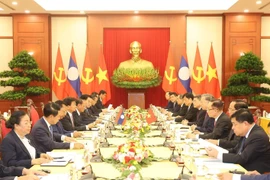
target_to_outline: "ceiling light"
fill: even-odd
[[[0,7],[0,11],[3,11],[4,9]]]
[[[138,14],[140,12],[138,11],[134,11],[135,14]]]
[[[25,10],[25,13],[30,13],[30,11],[29,10]]]
[[[250,11],[247,9],[244,10],[245,14],[246,13]]]
[[[262,2],[263,1],[260,0],[256,1],[256,4],[261,4]]]
[[[80,12],[81,14],[85,14],[85,12],[81,10]]]
[[[193,13],[193,10],[189,10],[188,13]]]
[[[13,5],[17,5],[18,3],[15,1],[12,2]]]

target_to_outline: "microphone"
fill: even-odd
[[[190,174],[194,173],[186,166],[185,165],[184,163],[181,171],[181,172],[178,177],[178,180],[188,180],[192,177],[190,176],[192,175],[184,174],[184,168],[186,168],[187,169],[189,174]]]

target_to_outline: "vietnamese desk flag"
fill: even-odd
[[[55,94],[56,97],[60,100],[61,100],[67,97],[67,93],[65,89],[65,85],[67,81],[64,68],[61,54],[59,44],[58,47],[56,60],[55,67],[53,75],[52,85],[52,89]]]
[[[190,88],[191,86],[192,92],[196,95],[200,95],[205,93],[205,88],[204,83],[205,79],[204,72],[202,65],[199,49],[198,45],[197,44],[195,59],[192,74]]]
[[[68,96],[77,98],[77,97],[81,96],[80,87],[80,80],[79,73],[76,61],[73,45],[72,46],[71,53],[69,63],[67,78],[68,76],[68,83],[66,83],[66,90],[68,94]]]
[[[207,67],[206,78],[205,83],[205,87],[208,87],[206,88],[205,89],[206,93],[212,94],[215,98],[220,98],[221,96],[220,92],[220,88],[218,76],[216,66],[214,54],[213,48],[211,43],[210,55],[209,53],[209,59]]]
[[[189,67],[186,59],[183,55],[181,58],[179,71],[178,72],[178,81],[180,81],[182,85],[181,87],[177,86],[177,89],[178,93],[183,94],[187,92],[191,92],[192,91],[190,87],[190,76]]]
[[[81,76],[81,90],[82,94],[91,94],[94,90],[94,79],[93,70],[91,66],[91,62],[90,59],[88,46],[86,46],[86,51],[85,56],[84,63]]]
[[[172,92],[176,92],[177,75],[175,65],[173,56],[172,52],[171,45],[169,45],[169,50],[166,65],[164,73],[162,85],[162,89],[166,92],[168,91]]]
[[[100,45],[100,51],[98,64],[96,72],[96,80],[94,81],[95,83],[95,91],[98,92],[101,90],[105,90],[107,94],[105,98],[102,102],[104,104],[109,100],[111,99],[111,94],[109,78],[107,69],[103,52],[103,47],[104,46]]]

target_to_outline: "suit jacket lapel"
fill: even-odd
[[[30,154],[22,142],[14,131],[12,131],[12,135],[15,141],[21,148],[29,157],[31,160],[31,155]]]
[[[47,131],[47,134],[51,137],[53,138],[51,133],[44,119],[42,117],[42,121],[41,122]]]

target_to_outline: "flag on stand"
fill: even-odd
[[[166,92],[166,91],[175,92],[176,92],[177,74],[176,70],[173,56],[172,52],[171,45],[169,45],[169,50],[166,65],[164,73],[162,85],[162,89]]]
[[[153,111],[150,107],[148,110],[148,114],[146,118],[147,123],[150,124],[156,121],[157,119],[153,112]]]
[[[73,45],[72,46],[71,53],[69,62],[67,78],[68,79],[68,83],[66,83],[66,89],[68,96],[77,98],[77,97],[81,96],[80,85],[80,80],[79,73],[76,61]]]
[[[67,81],[64,68],[61,54],[60,50],[60,46],[58,45],[57,55],[56,60],[55,67],[53,75],[52,85],[52,89],[55,94],[56,97],[60,100],[61,100],[67,97],[67,93],[65,89],[65,85]]]
[[[82,71],[80,85],[81,83],[81,90],[82,94],[91,94],[94,90],[94,79],[93,70],[91,66],[91,62],[90,59],[88,46],[86,46],[86,51],[85,56],[84,63]]]
[[[207,67],[206,78],[205,83],[205,87],[208,87],[206,88],[205,89],[206,93],[212,94],[215,98],[220,98],[221,96],[220,92],[220,88],[218,76],[216,66],[214,54],[213,48],[211,43],[210,53],[209,55],[209,59]]]
[[[125,118],[123,110],[117,122],[118,125],[124,125],[125,123]]]
[[[191,87],[193,93],[197,95],[204,94],[205,92],[205,85],[204,87],[205,81],[204,71],[203,69],[201,59],[198,45],[197,44],[195,59],[192,74],[190,87]]]
[[[178,81],[180,81],[181,82],[177,84],[177,91],[178,93],[183,94],[187,92],[191,92],[192,91],[190,87],[190,77],[189,66],[187,62],[187,60],[183,55],[181,58],[180,65],[178,73]],[[179,85],[180,83],[180,87]]]
[[[107,94],[105,98],[105,99],[101,102],[105,104],[107,101],[111,99],[111,94],[109,78],[106,65],[104,56],[103,51],[103,47],[101,44],[100,48],[100,52],[98,64],[96,72],[96,78],[94,88],[95,86],[95,91],[98,92],[101,90],[105,90]]]

